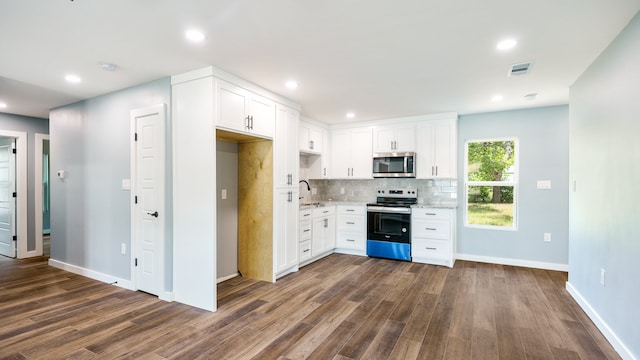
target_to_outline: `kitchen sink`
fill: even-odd
[[[306,202],[304,203],[300,203],[300,206],[317,207],[321,207],[325,206],[325,204],[320,202]]]

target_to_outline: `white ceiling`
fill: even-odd
[[[48,109],[171,75],[213,65],[301,103],[303,116],[327,123],[370,120],[444,112],[473,113],[569,103],[569,87],[617,35],[640,9],[640,0],[441,0],[74,0],[0,0],[0,101],[9,105],[3,112],[48,118]],[[506,77],[510,64],[534,60],[531,74],[517,77]],[[187,43],[183,36],[187,28],[199,28],[207,36],[202,44]],[[509,52],[496,51],[496,43],[506,37],[516,38],[518,45]],[[66,73],[76,73],[84,79],[79,85],[64,82]],[[118,65],[116,72],[105,72],[99,65],[104,62]],[[283,85],[290,78],[300,82],[297,90],[289,90]],[[537,100],[522,100],[527,93],[539,93]],[[494,94],[503,94],[504,100],[497,103],[490,101]],[[348,110],[357,113],[355,120],[344,119]]]

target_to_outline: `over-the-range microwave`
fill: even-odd
[[[415,169],[415,161],[416,157],[415,152],[397,152],[392,153],[373,153],[373,178],[396,177],[400,177],[415,178],[416,174]]]

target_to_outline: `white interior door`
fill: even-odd
[[[13,239],[14,235],[15,221],[15,212],[16,200],[13,195],[15,191],[15,155],[13,151],[15,148],[15,140],[12,138],[2,138],[0,141],[0,254],[5,256],[12,257],[16,257],[16,243]]]
[[[166,217],[164,204],[165,184],[165,111],[164,104],[147,108],[132,111],[132,126],[135,126],[134,149],[135,157],[132,162],[136,168],[132,170],[133,177],[132,181],[134,186],[133,191],[134,201],[132,213],[133,218],[133,239],[135,250],[134,264],[137,289],[160,296],[164,286],[164,252],[165,240],[164,227]]]

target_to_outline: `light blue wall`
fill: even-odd
[[[131,279],[130,269],[131,261],[130,191],[122,190],[122,179],[130,179],[130,110],[162,103],[170,105],[170,78],[165,78],[152,82],[55,109],[50,112],[51,140],[50,144],[52,181],[51,186],[51,258],[62,262],[123,279]],[[168,251],[165,285],[167,289],[171,289],[171,251]],[[60,170],[66,171],[66,178],[62,181],[54,175]],[[166,231],[167,249],[171,250],[171,231]],[[171,174],[171,157],[167,156],[167,177]],[[121,243],[127,244],[127,255],[121,255]],[[167,196],[166,209],[171,210],[171,197]],[[171,134],[170,120],[168,120],[167,137]],[[167,190],[171,189],[171,179],[167,178]],[[171,154],[171,142],[167,146],[167,155]],[[167,107],[167,119],[170,119],[170,111]]]
[[[41,180],[35,181],[35,133],[45,134],[49,134],[49,123],[48,119],[37,118],[10,114],[0,113],[0,129],[10,131],[26,132],[27,134],[27,165],[27,212],[28,216],[27,221],[28,234],[27,247],[29,251],[35,250],[35,184],[40,184]]]
[[[566,266],[568,259],[568,118],[568,106],[549,107],[459,116],[458,126],[458,186],[459,202],[457,223],[458,253],[475,257],[484,257],[562,265]],[[465,140],[515,137],[519,140],[519,155],[520,165],[518,198],[518,231],[493,230],[464,227],[464,162]],[[552,180],[552,190],[536,190],[536,180]],[[552,242],[543,242],[543,233],[552,233]]]
[[[576,182],[576,190],[570,192],[570,222],[569,283],[636,358],[640,358],[640,309],[638,305],[640,297],[640,218],[640,12],[612,43],[572,86],[570,94],[570,180]],[[605,286],[600,285],[600,267],[605,269]]]

